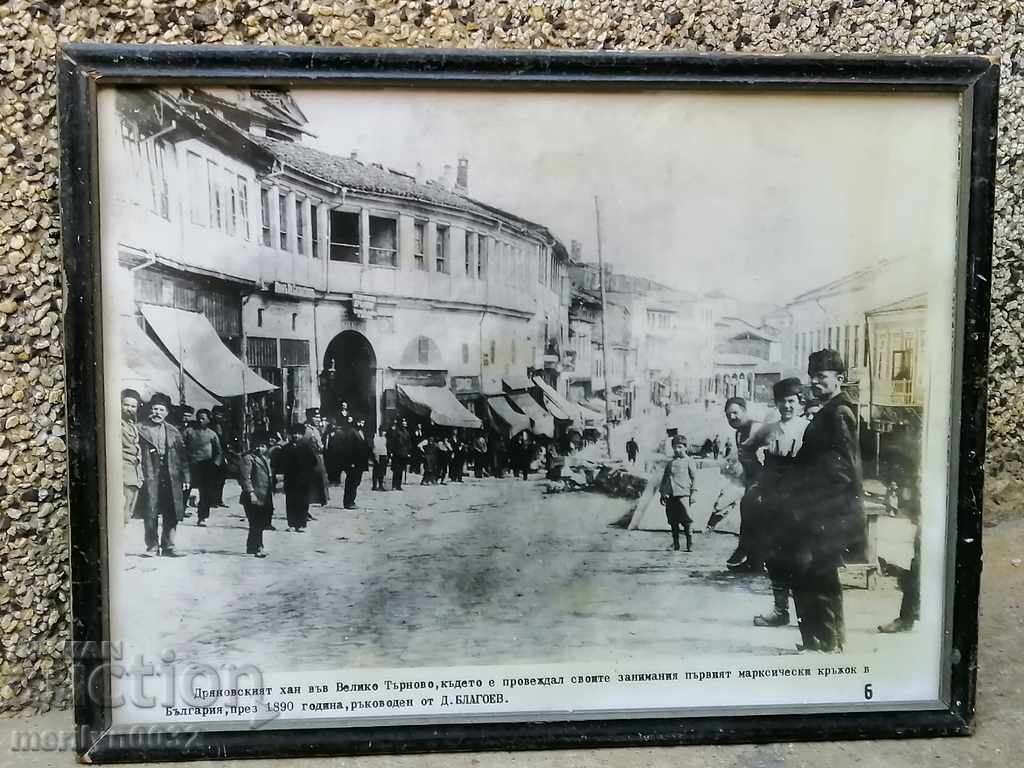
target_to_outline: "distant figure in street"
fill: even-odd
[[[473,441],[474,471],[475,478],[483,478],[486,466],[489,449],[487,436],[482,432],[477,435]]]
[[[191,480],[193,488],[198,488],[199,496],[197,515],[197,527],[205,527],[218,486],[224,457],[223,450],[217,435],[210,427],[211,415],[207,409],[200,409],[196,414],[195,425],[186,431],[185,442],[188,453]]]
[[[757,516],[759,499],[756,483],[761,471],[761,466],[753,452],[744,449],[743,444],[748,440],[757,424],[748,414],[746,400],[741,397],[731,397],[726,400],[724,411],[727,422],[734,431],[738,463],[742,471],[742,480],[744,487],[744,494],[740,503],[740,532],[738,546],[725,563],[730,570],[748,570],[759,573],[763,568],[763,555],[760,551],[760,546]]]
[[[417,446],[423,456],[423,472],[421,480],[421,485],[435,484],[437,481],[437,476],[439,457],[439,451],[435,437],[430,435]]]
[[[268,529],[273,513],[273,495],[275,484],[275,476],[271,468],[268,456],[268,443],[266,438],[258,438],[255,443],[252,450],[242,455],[239,471],[239,481],[241,488],[240,500],[248,522],[248,533],[245,552],[258,558],[266,557],[263,542],[263,531]]]
[[[223,405],[215,405],[210,411],[210,427],[217,435],[222,451],[226,454],[231,442],[225,423],[225,410]],[[226,507],[223,498],[223,491],[227,476],[223,463],[217,469],[211,481],[212,489],[210,503],[212,507]]]
[[[681,526],[685,536],[687,553],[692,551],[691,521],[686,505],[691,502],[696,489],[695,484],[695,471],[693,462],[686,454],[686,446],[678,437],[673,445],[674,457],[666,464],[659,488],[660,502],[666,509],[666,517],[671,530],[674,550],[680,550],[679,534]]]
[[[460,435],[456,432],[451,441],[451,453],[449,474],[452,482],[463,483],[464,466],[468,450],[468,446],[463,442]]]
[[[402,490],[403,475],[410,455],[411,445],[411,438],[406,429],[406,421],[403,419],[393,432],[391,445],[389,447],[392,465],[392,490]]]
[[[343,420],[341,424],[335,423],[331,425],[329,431],[325,432],[323,454],[328,483],[334,485],[340,484],[341,480],[343,457],[343,433],[348,421]]]
[[[821,404],[821,408],[807,427],[798,459],[801,481],[798,524],[795,533],[796,566],[793,575],[793,595],[803,641],[801,651],[841,652],[845,641],[842,589],[837,571],[848,555],[862,553],[865,543],[862,474],[855,405],[842,389],[846,374],[845,362],[837,351],[823,348],[808,357],[808,371],[813,395]]]
[[[440,484],[444,485],[449,471],[452,452],[451,444],[447,436],[442,436],[442,438],[436,442],[437,450],[437,463],[435,473],[435,478]]]
[[[316,470],[309,487],[310,504],[316,504],[322,506],[326,505],[329,499],[328,480],[325,462],[323,455],[323,438],[318,426],[319,408],[306,408],[306,420],[304,434],[304,438],[311,447],[316,457]]]
[[[721,445],[719,436],[716,434],[712,441],[712,453],[715,460],[718,460],[721,452]]]
[[[530,472],[534,448],[534,443],[528,432],[524,430],[517,435],[514,444],[513,460],[514,464],[513,469],[515,478],[521,473],[523,480],[527,480]]]
[[[345,509],[355,509],[357,492],[363,474],[367,468],[371,453],[371,449],[360,429],[350,425],[344,432],[343,468],[345,472],[345,479],[343,497],[343,505]]]
[[[410,452],[408,462],[408,471],[412,474],[422,475],[423,469],[423,457],[422,452],[419,447],[425,438],[421,428],[418,424],[410,435]]]
[[[184,492],[190,482],[187,450],[180,432],[166,421],[171,405],[170,397],[160,392],[153,394],[148,406],[148,421],[138,427],[140,443],[143,480],[141,501],[147,553],[175,557],[175,530],[184,514]]]
[[[626,444],[626,450],[627,458],[630,463],[636,463],[639,448],[634,436],[629,440]]]
[[[127,388],[121,391],[122,468],[123,490],[123,510],[125,526],[135,514],[140,489],[143,485],[142,461],[137,420],[139,406],[142,400],[141,396],[135,389]]]
[[[275,470],[283,474],[288,528],[289,532],[304,532],[309,518],[310,486],[316,480],[317,466],[317,456],[307,437],[305,424],[295,423],[289,429],[289,442],[278,451],[275,457],[277,466]]]
[[[384,485],[388,463],[388,443],[386,430],[382,425],[373,439],[373,461],[372,490],[377,491],[386,491]]]

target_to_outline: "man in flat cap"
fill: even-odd
[[[798,516],[794,544],[793,595],[803,641],[802,650],[841,651],[845,639],[842,594],[838,571],[848,554],[863,551],[865,536],[861,459],[857,437],[857,417],[853,402],[842,390],[847,367],[838,351],[824,348],[809,355],[808,366],[812,395],[822,406],[806,428],[797,460],[801,475],[799,499],[793,502]]]
[[[162,393],[155,393],[149,401],[147,421],[138,427],[143,477],[141,505],[147,553],[172,557],[176,555],[174,545],[175,531],[184,514],[184,492],[190,483],[188,454],[181,432],[166,421],[171,409],[170,397]]]
[[[773,593],[773,611],[753,618],[754,625],[761,627],[783,627],[790,623],[789,602],[793,561],[793,546],[797,511],[794,507],[794,489],[801,479],[797,458],[803,443],[804,434],[809,422],[802,417],[803,383],[797,378],[786,378],[773,385],[773,399],[780,416],[779,420],[758,425],[751,436],[740,446],[745,455],[763,455],[763,469],[759,472],[757,484],[758,502],[754,507],[756,518],[752,523],[757,531],[757,550],[768,571]]]

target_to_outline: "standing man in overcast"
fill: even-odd
[[[184,492],[190,483],[188,455],[181,433],[166,421],[171,405],[170,397],[162,393],[155,393],[149,402],[147,422],[138,426],[143,477],[143,494],[142,505],[147,553],[171,557],[176,556],[174,540],[176,528],[184,513]]]
[[[853,403],[842,389],[846,374],[846,365],[837,350],[826,349],[813,352],[807,361],[812,393],[822,406],[806,428],[798,458],[802,488],[797,489],[796,509],[795,554],[792,588],[803,641],[802,650],[832,652],[841,651],[845,640],[842,592],[838,570],[848,555],[861,553],[865,542],[865,525],[863,505],[862,471],[857,434],[857,418]]]

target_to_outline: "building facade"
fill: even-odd
[[[377,425],[401,408],[403,386],[444,386],[472,410],[473,400],[502,392],[505,377],[540,375],[561,394],[567,390],[562,370],[569,356],[569,307],[568,252],[545,227],[468,197],[469,162],[461,159],[455,179],[430,181],[350,157],[336,157],[310,146],[304,116],[286,92],[257,90],[226,95],[186,91],[145,91],[120,100],[106,127],[128,137],[109,161],[135,164],[144,171],[116,187],[117,228],[111,235],[125,274],[125,314],[139,315],[139,305],[154,301],[208,317],[226,347],[253,372],[247,414],[278,429],[318,406],[329,416],[346,404],[349,411]]]

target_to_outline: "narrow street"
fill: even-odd
[[[355,511],[341,509],[340,489],[333,488],[330,505],[310,509],[316,517],[304,534],[285,532],[282,497],[276,501],[275,530],[264,534],[268,557],[261,560],[244,554],[246,527],[233,482],[225,490],[229,508],[214,510],[207,528],[197,528],[193,516],[178,526],[178,559],[143,557],[141,521],[132,521],[124,567],[131,641],[149,649],[173,649],[179,661],[249,664],[272,670],[643,659],[659,656],[792,653],[800,635],[794,623],[785,629],[753,628],[750,617],[769,608],[768,578],[733,574],[723,567],[737,540],[724,534],[695,535],[693,553],[672,551],[669,533],[623,530],[609,525],[631,510],[634,502],[587,492],[547,494],[542,480],[469,479],[463,484],[421,487],[416,479],[401,492],[371,492],[365,475]],[[873,628],[895,615],[900,596],[887,579],[875,590],[851,589],[846,592],[848,648],[869,651],[881,640]]]

